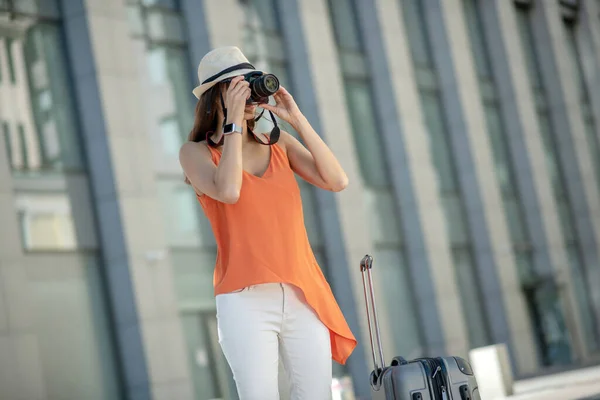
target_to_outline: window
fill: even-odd
[[[10,79],[2,82],[3,89],[13,97],[21,98],[30,104],[30,108],[8,108],[0,111],[0,117],[9,122],[12,127],[12,135],[20,135],[19,141],[20,153],[28,157],[16,157],[12,167],[21,174],[38,174],[44,171],[55,172],[78,171],[83,170],[82,152],[74,114],[74,106],[67,75],[66,60],[59,26],[54,21],[45,19],[44,22],[32,23],[29,28],[17,36],[0,36],[0,62],[5,63],[3,70],[8,70]],[[13,136],[13,146],[17,147],[17,139]]]
[[[384,148],[380,134],[376,131],[376,118],[373,111],[373,98],[370,92],[371,89],[369,80],[355,80],[350,78],[345,81],[345,90],[348,110],[350,111],[350,117],[354,133],[355,144],[363,178],[367,185],[380,188],[389,187],[389,172],[384,157]]]
[[[333,26],[340,63],[352,133],[365,189],[365,203],[371,216],[369,229],[375,246],[374,255],[378,260],[388,286],[382,290],[388,305],[393,307],[393,321],[403,321],[392,327],[397,349],[416,357],[422,355],[424,350],[421,341],[420,324],[412,296],[412,284],[404,252],[399,216],[390,180],[389,168],[386,162],[383,140],[377,125],[370,72],[367,67],[366,58],[361,39],[354,0],[335,1],[329,0],[329,14]],[[403,299],[397,298],[400,292]]]
[[[21,227],[23,234],[24,247],[29,250],[47,250],[52,249],[75,250],[77,246],[76,238],[72,214],[68,197],[61,194],[26,194],[22,193],[17,195],[17,211],[20,217]]]
[[[11,166],[14,165],[14,161],[13,156],[14,151],[13,146],[14,140],[11,139],[10,130],[8,123],[5,121],[3,122],[2,123],[2,129],[5,142],[5,145],[7,154],[7,158]]]
[[[407,34],[417,78],[417,83],[424,112],[424,120],[429,136],[430,149],[437,174],[450,242],[451,242],[455,275],[460,288],[468,287],[479,288],[479,279],[473,256],[473,251],[466,217],[466,213],[457,176],[456,167],[439,88],[437,74],[433,61],[424,3],[418,0],[401,0]],[[490,335],[482,303],[482,295],[476,290],[460,290],[462,308],[466,317],[471,347],[483,346],[490,342]]]
[[[9,77],[10,83],[15,84],[16,82],[16,76],[14,64],[14,54],[13,56],[14,49],[13,44],[14,46],[14,40],[11,38],[7,38],[5,42],[6,44],[6,52],[8,67]]]

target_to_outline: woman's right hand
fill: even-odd
[[[245,81],[243,76],[238,76],[233,78],[226,92],[225,105],[227,112],[227,119],[226,123],[234,123],[241,126],[243,122],[246,102],[250,97],[251,93],[249,82]]]

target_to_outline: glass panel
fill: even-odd
[[[216,247],[212,248],[208,248],[201,249],[171,249],[171,259],[174,271],[175,291],[180,306],[188,306],[203,309],[213,309],[215,305],[213,281],[213,276],[216,258]]]
[[[54,257],[45,254],[41,256],[27,255],[29,289],[32,295],[35,332],[40,355],[46,393],[46,397],[53,399],[76,400],[85,399],[112,400],[120,398],[116,374],[117,369],[112,348],[110,329],[103,296],[99,262],[95,256],[85,256],[80,254]]]
[[[127,16],[130,33],[134,35],[144,35],[144,21],[140,7],[137,4],[127,5]]]
[[[141,0],[142,4],[149,6],[156,6],[164,8],[166,8],[178,11],[178,9],[177,0]],[[140,0],[129,0],[132,1],[140,1]]]
[[[297,179],[301,191],[305,225],[310,242],[313,247],[323,245],[323,241],[321,232],[321,228],[319,224],[319,219],[314,190],[309,183],[300,178]]]
[[[46,24],[38,24],[29,29],[23,42],[15,42],[13,49],[13,56],[22,58],[18,65],[25,65],[28,82],[19,87],[29,88],[29,94],[22,93],[30,101],[33,119],[26,113],[21,112],[15,117],[23,123],[26,141],[26,151],[29,156],[29,169],[83,169],[82,154],[74,116],[72,98],[69,86],[60,30],[57,26]],[[22,79],[24,75],[19,71],[16,79]]]
[[[464,9],[472,51],[479,76],[483,78],[491,78],[491,67],[487,55],[483,26],[478,10],[478,5],[476,0],[463,0]]]
[[[593,120],[588,120],[585,124],[586,135],[588,147],[590,152],[590,156],[592,161],[596,179],[599,190],[600,188],[600,140],[596,133],[596,126]]]
[[[517,11],[517,20],[518,32],[521,38],[521,42],[523,47],[523,55],[524,55],[528,72],[529,78],[533,87],[538,89],[543,87],[538,66],[538,62],[535,49],[533,32],[531,31],[529,11],[530,10],[518,8]]]
[[[265,49],[268,49],[268,58],[275,62],[286,62],[286,58],[283,40],[278,34],[272,32],[264,36]]]
[[[180,129],[176,119],[171,117],[163,119],[160,123],[160,133],[162,144],[162,149],[164,149],[165,155],[172,157],[176,157],[183,143],[182,137]]]
[[[183,42],[184,40],[183,25],[181,16],[177,14],[168,12],[164,12],[158,9],[149,8],[145,10],[147,28],[147,32],[146,32],[151,40],[159,41],[164,40],[178,42]]]
[[[561,302],[559,289],[550,278],[542,280],[539,284],[526,290],[525,294],[530,314],[534,322],[532,325],[535,329],[543,364],[547,366],[552,365],[565,365],[571,363],[571,346],[570,339]]]
[[[369,79],[369,74],[368,69],[366,64],[364,54],[360,52],[343,51],[340,55],[340,62],[343,74],[345,78],[362,79]]]
[[[423,355],[423,350],[417,317],[416,310],[412,296],[412,284],[400,249],[386,249],[376,248],[374,256],[377,261],[377,276],[386,277],[376,281],[376,290],[382,297],[390,311],[388,322],[390,326],[389,332],[393,335],[398,352],[408,359],[412,359]]]
[[[56,0],[19,0],[15,1],[13,0],[12,3],[14,11],[20,13],[37,16],[41,16],[51,18],[58,18],[59,14],[57,2]]]
[[[213,357],[220,354],[212,354],[212,350],[210,344],[209,333],[203,323],[201,316],[197,313],[184,313],[181,318],[184,334],[187,346],[189,364],[196,400],[207,400],[223,398],[220,394],[214,369],[214,365]]]
[[[467,248],[453,248],[452,251],[455,268],[458,287],[461,288],[460,293],[462,306],[466,316],[467,327],[469,334],[469,341],[471,348],[481,347],[490,343],[485,313],[481,299],[483,298],[479,292],[478,275],[475,269],[471,251]]]
[[[573,82],[577,86],[581,101],[585,102],[587,99],[587,89],[582,68],[577,42],[576,31],[575,33],[577,27],[575,23],[570,23],[563,20],[563,25],[565,33],[567,46],[570,56],[571,57],[566,57],[572,62]]]
[[[516,198],[504,196],[504,203],[505,211],[508,223],[509,230],[511,237],[513,243],[523,243],[527,240],[525,232],[525,227],[524,222],[523,215],[520,209],[520,205]]]
[[[13,146],[15,142],[15,140],[11,138],[11,134],[9,126],[7,122],[2,122],[2,129],[4,137],[5,144],[7,156],[8,162],[9,160],[9,165],[11,165],[14,169],[15,161],[13,157],[14,151],[14,150]]]
[[[376,245],[390,245],[399,246],[401,242],[401,235],[398,223],[399,219],[397,215],[395,201],[393,193],[388,189],[367,189],[365,192],[365,200],[369,214],[370,230],[373,241]]]
[[[519,276],[519,281],[523,283],[530,282],[533,278],[535,273],[533,263],[533,257],[532,252],[528,249],[515,249],[515,259]]]
[[[491,103],[496,102],[498,95],[497,97],[496,89],[492,80],[480,80],[480,87],[481,95],[484,101],[487,102]]]
[[[576,240],[576,236],[570,211],[569,206],[565,199],[557,199],[557,205],[559,216],[560,225],[565,242],[571,242]]]
[[[251,5],[254,7],[256,14],[260,20],[262,27],[267,30],[278,31],[279,27],[277,15],[277,5],[275,1],[271,0],[250,0]]]
[[[590,288],[590,281],[587,276],[581,259],[581,255],[576,246],[571,245],[567,247],[567,253],[569,257],[570,265],[571,278],[573,282],[573,290],[577,302],[577,306],[579,310],[583,327],[583,333],[588,346],[593,350],[597,350],[599,345],[598,340],[598,333],[596,329],[596,319],[590,296]]]
[[[430,50],[428,42],[427,23],[423,14],[423,0],[401,0],[402,11],[407,32],[406,32],[410,45],[413,61],[418,67],[432,67],[432,62]]]
[[[164,217],[166,232],[166,237],[170,246],[181,247],[193,247],[201,245],[214,245],[214,238],[212,234],[208,234],[208,226],[201,230],[201,224],[206,224],[207,220],[204,217],[200,223],[199,218],[199,214],[203,214],[201,207],[198,203],[193,190],[187,185],[180,180],[163,180],[157,181],[158,193],[160,197],[162,205],[162,213]]]
[[[361,43],[359,35],[359,31],[353,1],[351,0],[329,0],[329,9],[337,45],[342,49],[347,50],[361,51]]]
[[[77,243],[70,201],[66,194],[33,194],[19,193],[16,197],[16,206],[20,222],[24,247],[28,250],[47,250],[52,249],[73,250],[77,247]]]
[[[6,54],[9,77],[10,82],[14,84],[16,83],[16,76],[14,62],[14,45],[15,41],[11,38],[5,38]]]
[[[421,97],[423,105],[425,122],[428,129],[430,145],[434,163],[442,192],[451,191],[455,191],[458,185],[455,179],[454,168],[451,151],[450,144],[446,135],[440,100],[437,92],[432,93],[421,91]]]
[[[442,197],[442,201],[445,213],[447,226],[450,242],[455,245],[463,244],[467,244],[469,240],[468,239],[466,223],[464,212],[458,195],[454,193],[445,193]]]
[[[384,187],[389,185],[388,169],[386,168],[385,157],[385,153],[380,133],[377,130],[377,125],[374,113],[373,102],[368,81],[346,81],[346,96],[348,104],[348,109],[350,114],[355,145],[364,181],[367,186],[372,187]]]
[[[503,131],[502,123],[497,106],[490,104],[486,104],[484,109],[486,118],[487,126],[492,147],[492,152],[494,157],[496,176],[501,189],[503,193],[511,193],[514,191],[513,184],[511,181],[509,159],[508,150]]]
[[[415,70],[417,83],[420,90],[426,90],[433,91],[437,90],[438,85],[437,78],[433,69],[426,67],[420,67]]]
[[[194,113],[193,104],[190,100],[189,91],[189,80],[186,49],[154,45],[147,49],[143,47],[139,57],[145,57],[147,67],[139,73],[147,78],[142,99],[147,117],[150,121],[149,135],[155,148],[155,165],[160,170],[164,170],[165,166],[177,166],[168,172],[179,170],[177,160],[180,144],[184,142],[193,124]]]
[[[538,121],[540,125],[540,131],[541,137],[544,147],[546,164],[548,172],[555,194],[562,195],[564,191],[559,171],[559,161],[557,156],[552,138],[551,126],[548,114],[546,112],[542,113],[538,112]]]

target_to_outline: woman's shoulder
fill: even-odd
[[[203,155],[204,156],[211,156],[211,152],[209,147],[206,141],[196,142],[191,141],[187,141],[180,147],[180,158],[183,157]]]

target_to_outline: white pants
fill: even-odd
[[[291,388],[291,400],[331,400],[332,369],[330,336],[329,331],[306,302],[301,290],[290,284],[268,283],[249,287],[236,292],[216,296],[219,340],[223,351],[233,373],[240,400],[279,400],[278,379],[279,361],[281,357]]]

